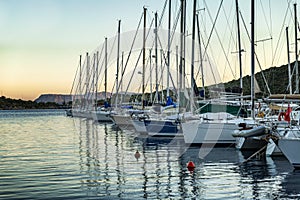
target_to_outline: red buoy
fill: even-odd
[[[138,160],[140,158],[140,154],[138,150],[137,150],[135,154],[135,158]]]
[[[193,171],[195,168],[195,164],[191,161],[189,161],[187,165],[187,167],[189,171]]]

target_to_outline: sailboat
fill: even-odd
[[[97,102],[97,97],[96,99],[96,103],[95,108],[97,109],[93,112],[94,120],[94,121],[101,122],[112,122],[112,118],[110,116],[111,110],[109,109],[109,105],[107,99],[107,38],[105,38],[105,84],[105,92],[104,90],[105,99],[104,106],[102,107],[98,107]],[[98,65],[98,55],[97,57],[97,67]],[[96,86],[97,88],[98,82],[97,80]],[[97,89],[96,91],[96,98],[97,96]],[[97,75],[98,74],[98,70],[95,71],[97,71]],[[98,69],[98,67],[96,68]],[[98,80],[98,78],[96,79]]]
[[[132,119],[137,117],[140,115],[142,115],[146,112],[148,112],[144,110],[144,93],[145,85],[144,81],[145,63],[145,48],[146,28],[146,16],[147,8],[145,7],[144,6],[143,11],[144,24],[143,43],[143,72],[141,73],[143,77],[142,90],[143,90],[142,99],[142,105],[143,109],[134,109],[133,106],[128,105],[119,107],[117,109],[118,99],[117,101],[118,96],[118,92],[119,86],[118,79],[116,82],[116,107],[115,112],[111,116],[115,124],[121,128],[129,128],[129,129],[133,128]],[[124,77],[123,78],[124,72],[124,70],[122,73],[122,80]],[[117,80],[118,78],[118,69],[117,71]]]
[[[298,105],[292,104],[299,101],[299,94],[292,94],[292,87],[290,63],[289,53],[289,47],[288,28],[286,28],[287,43],[288,61],[288,66],[289,82],[288,86],[290,94],[281,94],[271,95],[264,101],[271,102],[280,102],[281,105],[278,106],[280,111],[277,118],[274,120],[269,120],[269,124],[265,124],[264,126],[271,130],[272,135],[268,135],[269,137],[263,136],[263,140],[253,140],[251,144],[253,148],[259,148],[259,146],[254,143],[265,143],[266,149],[266,155],[270,156],[275,155],[279,155],[282,153],[286,154],[286,158],[290,158],[290,154],[294,151],[290,151],[290,147],[295,145],[293,139],[298,140],[299,120],[299,108],[294,108]],[[294,4],[295,26],[295,54],[296,60],[295,64],[296,72],[297,74],[298,62],[297,38],[298,24],[297,19],[296,4]],[[296,89],[295,93],[299,93],[299,76],[296,76]],[[245,143],[245,138],[244,141],[240,140],[238,145],[241,146],[241,143]],[[249,137],[248,140],[255,139],[253,138]],[[283,111],[285,106],[286,112]],[[292,143],[289,146],[288,143]],[[294,158],[292,155],[292,161]]]
[[[183,121],[182,124],[183,134],[185,143],[189,144],[198,145],[204,144],[225,145],[230,145],[235,144],[236,139],[232,135],[233,131],[240,129],[239,124],[245,123],[245,119],[231,114],[232,113],[225,112],[229,101],[236,102],[236,105],[239,106],[239,111],[241,108],[241,102],[243,99],[240,94],[238,95],[234,95],[230,94],[230,96],[220,96],[221,92],[217,90],[218,97],[213,99],[206,100],[201,102],[197,102],[201,107],[196,111],[200,113],[197,118],[189,119]],[[191,87],[193,90],[195,84],[194,80],[193,73],[191,73]],[[214,110],[207,110],[208,107],[214,107]],[[193,96],[191,96],[190,101],[193,102]],[[239,46],[239,54],[241,54],[241,49]],[[194,105],[191,103],[191,109]],[[198,30],[199,28],[199,21],[198,24]],[[252,123],[252,120],[249,121]],[[193,68],[193,61],[192,66]],[[242,88],[242,82],[241,85]],[[193,94],[193,92],[190,93]]]
[[[290,133],[294,131],[290,130],[290,132],[284,137],[279,139],[278,144],[278,145],[280,149],[289,161],[293,166],[295,168],[299,169],[300,167],[300,158],[299,154],[300,148],[300,139],[299,130],[295,130],[297,131],[297,135]]]
[[[169,137],[182,136],[181,124],[180,120],[182,116],[178,113],[171,114],[167,116],[163,115],[163,111],[174,106],[174,104],[170,103],[165,108],[158,104],[156,111],[151,113],[150,115],[145,117],[145,115],[136,119],[133,119],[132,122],[137,132],[146,133],[150,136],[157,137]],[[169,17],[168,40],[168,50],[167,73],[167,103],[172,101],[169,93],[170,63],[170,42],[171,20],[171,0],[169,0]],[[158,40],[158,34],[157,13],[155,13],[155,52],[156,74],[156,93],[158,96],[157,66],[158,64],[157,60],[158,56],[157,54],[158,44],[157,46]],[[181,31],[183,31],[183,25],[185,4],[185,0],[181,0]],[[181,53],[181,63],[182,61],[182,55]],[[183,44],[181,41],[181,45]],[[182,36],[181,39],[182,42]],[[183,45],[182,48],[183,50]]]

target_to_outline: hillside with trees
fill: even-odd
[[[255,74],[256,79],[261,91],[262,92],[255,95],[259,98],[270,96],[267,88],[267,83],[270,90],[271,94],[289,94],[288,86],[289,82],[288,73],[288,65],[284,65],[279,67],[272,67],[262,71]],[[66,108],[71,106],[71,102],[65,102],[61,104],[54,102],[44,102],[30,101],[26,101],[19,99],[13,99],[2,96],[0,99],[0,110],[25,109],[55,109]],[[251,78],[248,74],[247,76],[243,77],[243,95],[250,95],[251,91],[250,92]],[[223,84],[226,89],[226,91],[232,91],[240,86],[240,79],[233,80]],[[292,87],[295,91],[295,72],[292,78]],[[291,69],[295,68],[294,67],[295,63],[291,63]],[[264,81],[263,74],[264,76],[266,81]],[[148,96],[151,94],[145,94]]]
[[[276,67],[272,67],[262,71],[255,74],[255,77],[260,88],[261,92],[255,96],[260,97],[265,97],[269,96],[269,93],[267,87],[268,84],[271,94],[288,94],[289,92],[288,86],[289,82],[288,71],[288,65],[282,65],[284,66]],[[247,76],[243,77],[243,91],[244,95],[250,95],[251,91],[250,92],[251,80],[251,76],[247,75]],[[240,79],[236,80],[233,80],[224,84],[224,87],[228,89],[232,88],[239,87],[240,83]],[[295,90],[295,71],[292,77],[292,86],[293,90]],[[295,64],[296,63],[291,63],[291,69],[293,69]],[[264,76],[266,81],[264,81],[263,74]]]
[[[0,96],[0,110],[8,110],[27,109],[56,109],[65,108],[65,106],[60,105],[54,102],[48,102],[46,103],[42,102],[26,101],[19,99],[13,99],[2,96],[1,98]]]

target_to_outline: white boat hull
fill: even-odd
[[[88,111],[80,111],[72,110],[73,117],[77,117],[82,118],[92,119],[94,118],[92,112]]]
[[[132,123],[136,132],[141,133],[147,133],[146,127],[143,120],[134,119],[133,121],[132,119]]]
[[[112,122],[112,118],[110,116],[110,111],[95,111],[97,112],[93,112],[93,115],[94,121],[103,122]]]
[[[131,117],[128,115],[111,115],[112,118],[114,122],[117,126],[122,127],[132,126]]]
[[[299,155],[300,149],[300,138],[281,138],[283,139],[279,139],[278,144],[279,147],[283,153],[289,161],[294,167],[295,168],[300,168],[300,153]]]
[[[238,129],[238,124],[234,123],[202,122],[199,120],[194,120],[182,123],[183,134],[185,143],[190,144],[206,144],[204,143],[211,144],[235,144],[236,139],[231,135],[235,132],[234,131]]]

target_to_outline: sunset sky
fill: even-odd
[[[130,31],[135,30],[142,12],[143,6],[147,6],[150,13],[162,10],[164,1],[156,0],[57,0],[0,0],[0,7],[0,95],[13,98],[19,98],[29,100],[34,100],[41,94],[56,93],[69,94],[78,63],[79,55],[95,49],[99,44],[103,42],[104,37],[112,37],[116,34],[118,18],[122,20],[122,31]],[[262,1],[268,5],[269,3],[276,4],[272,8],[272,29],[279,33],[281,28],[283,19],[289,2],[292,4],[296,1],[279,0],[273,1],[258,0],[256,5],[260,6]],[[242,1],[241,6],[244,12],[249,10],[250,1]],[[206,4],[213,4],[216,9],[220,1],[214,0],[209,0]],[[225,0],[224,3],[230,6],[234,5],[234,0]],[[249,23],[249,13],[245,13],[245,20]],[[287,20],[285,26],[293,24],[293,21]],[[265,14],[267,19],[271,13],[263,13],[261,17]],[[268,27],[258,27],[259,30],[266,29]],[[288,19],[293,14],[288,11]],[[287,64],[283,59],[280,64]],[[211,11],[213,16],[216,11]],[[277,41],[274,41],[274,49]],[[282,52],[286,54],[285,48]],[[199,0],[200,4],[204,0]],[[175,3],[179,4],[180,0]],[[265,8],[266,12],[270,11]],[[187,2],[191,4],[191,0]],[[245,73],[249,73],[248,69]]]

